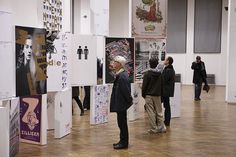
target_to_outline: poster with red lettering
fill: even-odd
[[[27,142],[31,143],[40,144],[41,140],[41,133],[40,135],[41,129],[41,119],[42,101],[42,97],[41,95],[37,95],[37,96],[24,97],[20,97],[20,138],[22,142]]]

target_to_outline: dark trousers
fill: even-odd
[[[73,97],[73,98],[77,103],[82,113],[84,112],[84,109],[82,104],[78,96],[77,96]]]
[[[170,100],[170,98],[168,97],[162,97],[163,104],[165,109],[164,118],[164,122],[166,126],[169,126],[170,125],[171,115]]]
[[[128,127],[127,122],[127,111],[120,111],[122,112],[117,112],[117,118],[118,126],[120,130],[120,143],[125,144],[123,145],[128,145],[129,141]]]
[[[199,83],[195,84],[195,99],[199,99],[201,94],[202,83]]]
[[[84,108],[88,109],[89,111],[90,107],[90,86],[85,86],[84,85],[85,95],[83,103]]]

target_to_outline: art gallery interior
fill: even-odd
[[[236,152],[236,73],[235,69],[236,65],[236,0],[0,0],[0,101],[0,157],[105,157],[203,157],[236,157]],[[161,66],[169,55],[174,59],[173,65],[175,72],[175,83],[174,96],[170,98],[171,116],[171,122],[164,133],[151,134],[146,131],[150,128],[148,115],[144,107],[146,101],[142,96],[142,83],[144,74],[149,68],[149,58],[158,57]],[[110,101],[113,85],[116,75],[110,68],[110,64],[116,56],[123,56],[126,60],[124,67],[128,74],[128,78],[131,84],[131,95],[133,99],[133,104],[127,111],[129,134],[129,148],[119,150],[113,149],[113,144],[119,140],[119,130],[116,113],[110,111]],[[204,61],[210,91],[201,91],[201,101],[195,101],[194,96],[193,71],[191,67],[197,56],[201,56],[202,61]],[[85,110],[80,109],[76,98],[79,98]],[[166,108],[162,107],[163,116]]]

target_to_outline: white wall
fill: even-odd
[[[131,0],[110,0],[110,7],[109,32],[110,30],[109,34],[110,36],[123,37],[131,37]]]
[[[216,84],[219,85],[225,85],[226,83],[226,54],[227,46],[226,48],[227,42],[227,16],[228,12],[223,8],[228,5],[228,0],[223,0],[222,11],[222,34],[221,39],[222,37],[221,46],[221,53],[219,54],[194,54],[194,0],[188,0],[187,22],[187,41],[186,54],[166,54],[172,56],[174,59],[174,65],[176,72],[177,73],[181,73],[182,81],[183,84],[192,84],[193,71],[191,69],[191,64],[195,59],[197,55],[201,56],[206,65],[206,69],[208,74],[215,74]]]

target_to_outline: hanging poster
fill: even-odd
[[[38,3],[39,8],[38,9],[39,21],[41,21],[44,28],[45,28],[48,30],[56,31],[60,31],[62,30],[63,16],[63,4],[62,0],[42,0],[38,1],[39,5]]]
[[[16,26],[15,30],[16,40],[16,95],[19,96],[26,96],[46,93],[47,89],[46,88],[46,72],[47,66],[46,51],[45,47],[46,43],[45,35],[46,33],[45,29],[43,29],[27,27]]]
[[[105,36],[109,35],[109,0],[90,0],[91,15],[92,19],[92,28],[91,28],[94,35],[98,35]]]
[[[9,155],[10,157],[14,157],[19,151],[19,143],[20,135],[19,137],[20,129],[20,116],[19,99],[17,98],[15,98],[11,100],[10,105],[10,124],[9,122],[10,126],[9,131],[10,131],[9,136],[10,141],[9,150]]]
[[[148,69],[149,69],[149,59],[153,57],[155,57],[159,59],[159,63],[160,62],[165,60],[166,50],[166,39],[135,39],[135,58],[136,76],[136,81],[141,81],[143,77],[144,72]]]
[[[103,78],[104,71],[103,73],[104,69],[104,64],[105,58],[104,60],[105,54],[105,41],[104,37],[97,37],[98,40],[96,41],[98,41],[97,46],[97,85],[99,85],[103,84],[104,78],[103,80],[104,76]]]
[[[68,56],[69,58],[68,53],[67,48],[68,50],[67,37],[67,33],[59,33],[56,31],[47,31],[46,43],[47,57],[48,64],[47,69],[47,77],[48,75],[47,82],[47,91],[52,92],[56,91],[60,91],[68,87],[68,83],[69,79],[68,80],[69,75]]]
[[[132,35],[136,37],[152,36],[153,37],[166,38],[167,20],[167,0],[133,0],[132,3]]]
[[[90,35],[71,35],[71,47],[70,51],[72,63],[72,77],[71,82],[72,86],[89,86],[96,85],[97,83],[97,37]]]
[[[93,111],[91,115],[91,124],[100,124],[108,122],[108,118],[109,102],[109,90],[108,85],[99,85],[94,87],[95,92],[94,93],[94,103],[92,111]]]
[[[42,97],[41,95],[37,95],[37,96],[24,97],[20,97],[20,138],[22,141],[26,141],[40,144],[41,142],[41,121],[42,101]]]
[[[125,70],[127,71],[129,75],[129,79],[131,83],[134,82],[134,38],[119,38],[107,37],[105,42],[106,46],[105,45],[106,57],[106,83],[113,83],[115,78],[115,74],[113,70],[112,69],[111,65],[113,61],[113,59],[117,56],[123,56],[126,60]]]

